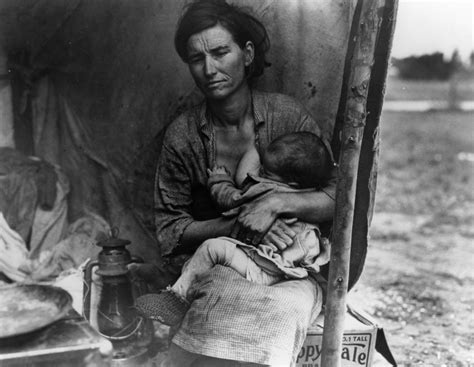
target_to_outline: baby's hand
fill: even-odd
[[[207,172],[209,176],[214,175],[226,175],[231,176],[230,172],[228,170],[225,166],[219,166],[215,165],[212,169],[207,169]]]

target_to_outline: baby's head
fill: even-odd
[[[300,189],[309,188],[319,188],[324,187],[330,176],[332,164],[330,155],[325,145],[321,139],[313,133],[301,131],[283,135],[273,140],[264,151],[261,158],[262,171],[261,175],[273,180],[283,182]]]

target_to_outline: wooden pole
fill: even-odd
[[[15,148],[14,133],[14,119],[13,115],[12,92],[7,64],[7,54],[4,48],[0,44],[0,147],[8,147]]]
[[[346,101],[341,139],[341,149],[339,157],[339,168],[336,195],[336,207],[334,223],[334,239],[331,252],[328,286],[328,295],[326,303],[322,350],[322,367],[333,367],[340,366],[342,346],[342,339],[346,306],[346,297],[349,279],[350,253],[351,247],[359,160],[367,113],[367,99],[372,67],[375,57],[375,50],[380,26],[384,0],[359,0],[357,6],[360,11],[360,19],[356,9],[351,34],[352,38],[355,25],[357,30],[354,48],[348,48],[350,61],[349,66],[348,82],[341,94],[346,96]]]

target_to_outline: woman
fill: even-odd
[[[218,0],[203,0],[190,4],[179,22],[175,37],[175,47],[182,60],[187,63],[194,81],[205,97],[205,102],[186,112],[169,125],[165,135],[156,173],[155,196],[157,236],[163,256],[168,258],[178,274],[186,254],[191,254],[206,239],[221,236],[231,236],[249,244],[266,243],[276,245],[281,251],[291,244],[295,234],[280,218],[296,218],[313,224],[332,219],[334,207],[334,181],[322,192],[288,193],[276,193],[243,206],[238,217],[231,220],[220,217],[207,190],[207,170],[215,165],[224,166],[234,175],[240,159],[247,151],[255,148],[260,151],[278,136],[295,131],[310,131],[321,137],[320,128],[299,103],[290,97],[278,94],[264,93],[252,89],[252,82],[262,74],[265,66],[265,53],[269,47],[269,40],[265,29],[259,21],[239,8]],[[234,353],[206,351],[201,353],[216,357],[262,363],[267,361],[258,357],[234,358]],[[315,291],[316,299],[308,301],[321,306],[320,292]],[[233,302],[236,314],[240,313],[239,305]],[[182,360],[168,365],[185,365]],[[184,324],[190,325],[193,320],[185,320]],[[189,347],[190,352],[195,352],[199,349]],[[245,308],[245,301],[242,305],[242,313]],[[199,311],[194,314],[199,320]]]

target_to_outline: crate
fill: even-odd
[[[348,307],[345,317],[343,338],[341,356],[341,367],[370,367],[372,364],[372,360],[375,348],[377,327],[374,321],[367,315],[350,307]],[[300,352],[297,359],[296,367],[320,367],[321,363],[322,343],[324,320],[324,315],[320,314],[308,330],[306,339]]]

